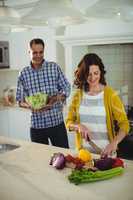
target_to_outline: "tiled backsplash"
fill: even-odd
[[[132,76],[133,72],[133,44],[111,44],[107,45],[100,45],[88,46],[88,52],[90,52],[97,53],[102,59],[105,66],[107,72],[106,76],[108,84],[119,91],[121,97],[125,105],[132,105],[133,107],[133,80]]]

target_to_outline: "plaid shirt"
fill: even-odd
[[[44,60],[43,64],[42,64],[41,68],[37,69],[38,70],[33,69],[31,65],[27,67],[24,68],[21,72],[18,78],[17,88],[16,99],[19,102],[23,102],[26,96],[34,95],[38,92],[42,92],[46,93],[51,96],[52,95],[63,94],[67,97],[69,96],[70,92],[70,84],[69,84],[60,68],[56,63],[52,62],[48,62]],[[31,119],[31,127],[39,129],[40,128],[45,128],[57,126],[63,122],[63,104],[60,102],[56,102],[52,107],[51,109],[43,112],[32,112]]]

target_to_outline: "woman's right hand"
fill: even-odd
[[[78,132],[82,133],[81,134],[81,137],[87,141],[88,141],[89,138],[91,141],[92,137],[92,134],[90,130],[89,131],[88,127],[84,126],[86,125],[80,124],[78,126]]]

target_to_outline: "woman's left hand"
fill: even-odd
[[[104,150],[102,151],[101,156],[102,157],[111,156],[115,155],[113,154],[116,153],[118,143],[115,141],[112,142],[106,146]]]

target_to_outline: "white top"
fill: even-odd
[[[80,118],[80,123],[85,125],[86,126],[90,129],[92,133],[93,139],[97,145],[98,145],[102,148],[104,148],[109,142],[107,134],[106,116],[105,108],[104,103],[104,91],[103,91],[98,94],[93,96],[88,94],[84,92],[83,95],[79,110]]]

